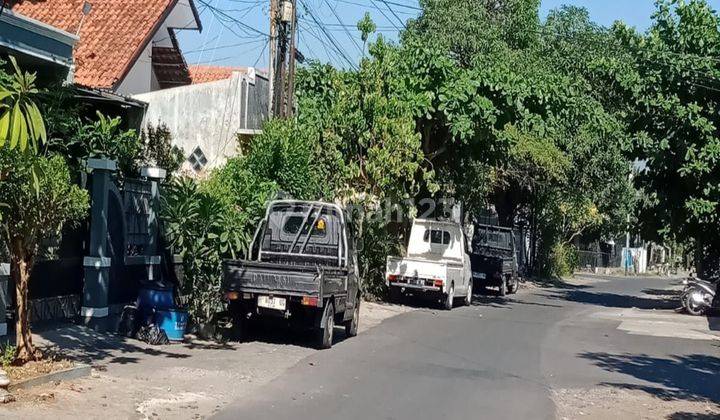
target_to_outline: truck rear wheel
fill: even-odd
[[[451,310],[453,309],[454,299],[454,285],[451,285],[450,289],[446,295],[444,304],[443,306],[445,310]]]
[[[516,277],[512,277],[510,281],[511,283],[509,287],[509,293],[511,294],[515,294],[518,292],[519,288],[519,279]]]
[[[321,326],[318,332],[318,349],[328,349],[332,347],[333,341],[333,334],[335,323],[334,324],[335,313],[334,308],[331,302],[328,302],[325,308],[323,315],[323,321],[324,327]]]
[[[357,336],[358,332],[360,313],[360,299],[358,296],[353,312],[353,316],[351,320],[345,322],[345,326],[346,336],[353,337]]]
[[[399,287],[390,287],[388,293],[389,293],[389,297],[390,303],[397,304],[403,303],[402,302],[402,293]]]
[[[508,291],[508,288],[507,279],[503,278],[501,281],[499,288],[499,295],[503,297],[507,295]]]

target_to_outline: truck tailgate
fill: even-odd
[[[320,293],[322,287],[319,272],[311,267],[299,267],[270,263],[233,260],[224,262],[223,289],[231,291],[260,292],[267,292],[282,293],[292,295],[315,295]]]
[[[414,258],[410,258],[388,257],[387,262],[387,275],[393,275],[414,278],[447,280],[447,275],[448,267],[446,263],[438,262],[429,260]]]

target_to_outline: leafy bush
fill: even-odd
[[[142,147],[134,130],[123,130],[122,121],[120,117],[110,118],[97,111],[97,120],[84,122],[79,117],[67,123],[70,127],[65,127],[64,131],[70,134],[70,139],[60,138],[52,139],[49,147],[52,152],[64,156],[74,171],[78,172],[83,170],[85,161],[89,158],[105,158],[115,160],[118,164],[121,176],[135,176],[141,163]]]
[[[13,345],[8,343],[0,348],[0,363],[4,369],[12,364],[15,360],[17,352],[17,348]]]
[[[225,196],[218,196],[220,190],[210,190],[196,181],[188,178],[180,178],[164,188],[163,195],[163,204],[161,212],[164,234],[173,253],[183,258],[185,282],[180,293],[189,297],[189,310],[194,322],[201,324],[207,323],[215,312],[221,309],[220,291],[221,279],[221,264],[223,258],[241,258],[244,254],[249,238],[243,213],[236,211]]]
[[[182,165],[185,160],[185,152],[179,147],[172,145],[172,135],[166,124],[160,124],[155,127],[149,124],[141,133],[140,142],[142,146],[142,158],[145,164],[156,166],[164,169],[170,174],[176,172]]]
[[[550,277],[562,277],[572,275],[579,265],[579,257],[575,247],[562,243],[558,243],[553,246],[548,256],[544,262],[544,275]]]

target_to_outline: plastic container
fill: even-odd
[[[187,326],[188,318],[188,312],[183,310],[175,309],[167,309],[165,310],[157,310],[155,313],[155,322],[166,334],[169,340],[174,341],[182,341]]]
[[[144,312],[151,312],[154,310],[165,310],[175,308],[173,288],[160,289],[162,288],[140,288],[138,296],[138,308]]]

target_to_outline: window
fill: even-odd
[[[314,216],[305,224],[305,216],[291,216],[287,218],[282,230],[287,234],[293,235],[297,235],[301,228],[303,229],[303,234],[307,235],[308,229],[308,225],[314,220]],[[313,236],[325,237],[327,228],[327,221],[324,217],[320,217],[313,230]]]
[[[424,242],[430,242],[433,244],[439,244],[446,245],[450,244],[451,238],[450,233],[446,231],[436,230],[429,230],[424,233]]]
[[[189,163],[190,163],[192,168],[197,172],[202,171],[206,165],[207,165],[208,161],[201,148],[198,145],[188,159]]]

